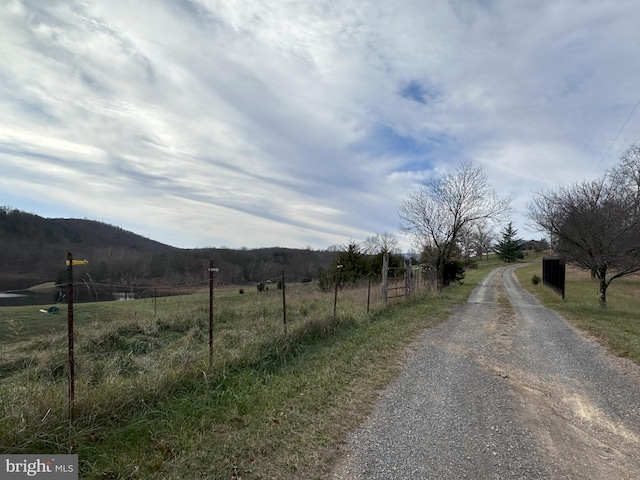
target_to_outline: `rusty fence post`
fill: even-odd
[[[340,277],[340,269],[344,266],[342,265],[337,265],[336,268],[337,268],[335,276],[335,282],[334,301],[333,316],[334,320],[336,319],[337,309],[337,303],[338,289]]]
[[[210,259],[209,270],[209,368],[212,368],[213,360],[213,287],[214,279],[213,275],[215,270],[213,266],[213,259]]]
[[[67,292],[68,318],[68,382],[69,386],[68,391],[68,417],[71,422],[73,419],[73,412],[75,395],[74,380],[75,367],[74,360],[74,344],[73,291],[74,287],[73,282],[73,259],[71,250],[67,250],[67,271],[68,275]]]
[[[286,289],[285,282],[285,270],[283,265],[282,276],[282,284],[281,282],[282,294],[283,316],[283,321],[284,335],[286,338],[287,334],[287,318],[285,289]]]
[[[367,299],[367,308],[366,312],[368,316],[370,309],[370,304],[371,284],[371,272],[369,272],[368,276],[368,280]]]

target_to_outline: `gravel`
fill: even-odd
[[[544,307],[518,284],[513,275],[514,266],[492,271],[447,322],[425,331],[413,346],[407,365],[395,382],[382,392],[377,408],[365,424],[351,435],[349,442],[350,453],[335,472],[333,479],[414,479],[593,478],[640,479],[640,369],[612,357],[597,344],[579,333],[554,312]]]

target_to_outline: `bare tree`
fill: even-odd
[[[468,225],[461,230],[458,241],[459,246],[462,253],[465,258],[469,258],[472,254],[481,256],[486,253],[488,262],[488,254],[493,250],[492,246],[496,238],[496,236],[488,221],[481,221],[470,225]]]
[[[369,255],[374,255],[380,253],[385,253],[394,254],[399,253],[398,244],[398,239],[391,233],[385,232],[381,234],[375,234],[366,238],[362,245],[363,252]]]
[[[640,271],[640,197],[635,189],[629,187],[630,183],[623,180],[620,165],[609,175],[597,180],[585,182],[535,195],[529,207],[528,217],[543,230],[550,234],[556,252],[568,261],[595,273],[599,281],[599,304],[602,308],[606,307],[606,291],[612,280]]]
[[[480,254],[484,253],[488,262],[489,258],[489,254],[492,250],[492,246],[496,239],[496,235],[495,233],[489,224],[490,223],[485,221],[483,222],[479,222],[475,225],[474,232],[475,246],[476,244],[477,249]]]
[[[476,246],[477,248],[475,233],[473,226],[467,226],[461,230],[457,242],[459,247],[460,253],[465,259],[469,259],[474,252],[474,255],[477,250]]]
[[[425,184],[409,194],[405,199],[399,211],[401,222],[401,230],[412,237],[414,243],[421,251],[430,250],[434,256],[433,265],[437,270],[438,288],[442,288],[443,283],[444,265],[452,259],[452,255],[463,230],[485,221],[499,221],[511,211],[510,200],[499,197],[490,185],[486,175],[481,168],[470,163],[464,163],[453,171],[428,180]]]
[[[640,142],[630,146],[621,158],[619,163],[611,170],[610,175],[612,181],[622,185],[633,191],[640,196]]]

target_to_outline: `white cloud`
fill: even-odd
[[[466,159],[483,164],[493,184],[522,210],[534,191],[548,185],[568,183],[603,172],[640,133],[640,111],[631,117],[607,156],[603,157],[638,98],[640,34],[635,24],[640,8],[636,1],[446,2],[318,1],[261,2],[256,0],[133,2],[44,2],[12,0],[0,14],[0,155],[4,203],[50,216],[52,202],[57,216],[80,216],[106,221],[177,246],[326,246],[398,228],[397,209],[411,186]]]

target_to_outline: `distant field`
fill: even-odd
[[[555,310],[577,327],[593,335],[616,355],[628,358],[640,365],[640,276],[636,275],[614,280],[607,291],[607,309],[600,309],[598,305],[598,280],[591,278],[590,272],[572,267],[567,267],[565,300],[541,283],[536,286],[532,284],[531,279],[534,273],[541,277],[541,259],[530,265],[517,269],[516,275],[521,284],[547,306]]]
[[[59,310],[58,314],[44,314],[40,310],[56,304],[51,302],[46,304],[12,307],[0,307],[0,326],[5,327],[0,329],[0,344],[4,342],[12,342],[18,339],[24,339],[34,336],[59,333],[66,331],[67,319],[67,306],[65,302],[58,304]],[[161,296],[155,298],[151,297],[128,301],[118,301],[112,300],[104,302],[84,303],[78,303],[74,305],[75,316],[80,322],[104,314],[107,318],[113,313],[119,315],[124,312],[131,312],[135,315],[154,315],[156,311],[161,314],[164,309],[166,313],[176,309],[181,305],[202,304],[208,309],[208,286],[193,291],[198,293],[187,295]],[[224,299],[230,297],[236,301],[253,298],[259,294],[255,286],[225,286],[215,286],[214,295],[215,299]],[[261,295],[277,295],[276,285],[272,285],[269,290]],[[373,301],[380,301],[379,288],[373,292]],[[294,284],[287,286],[292,292],[300,288],[302,284]],[[242,296],[238,293],[241,288],[246,293]]]

